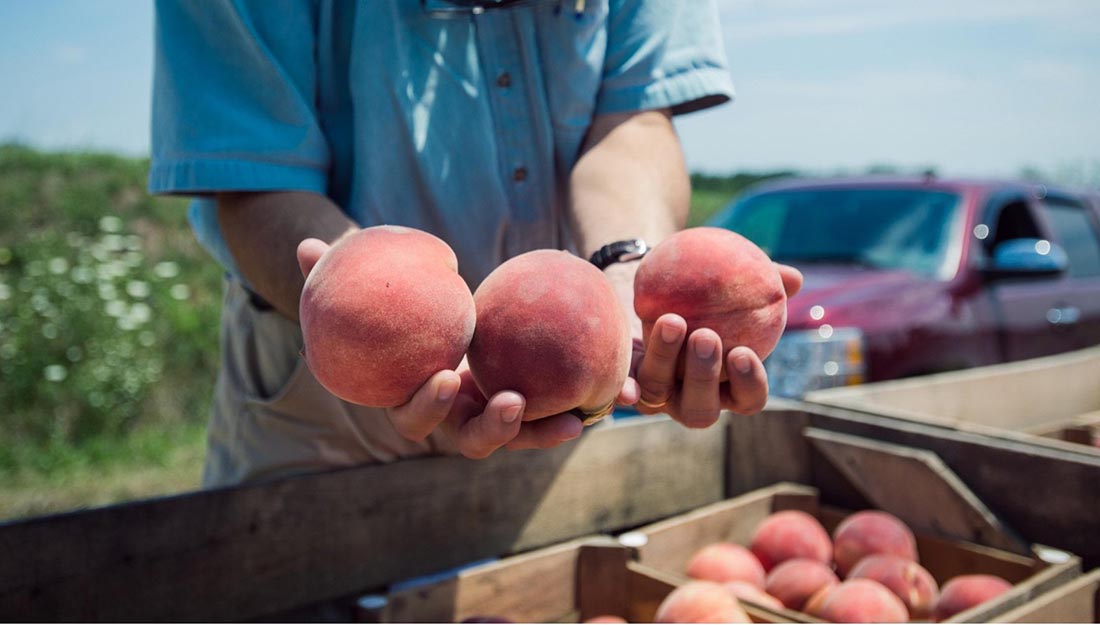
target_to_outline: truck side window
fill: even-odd
[[[995,224],[992,237],[986,239],[986,251],[990,253],[998,244],[1009,240],[1021,238],[1043,238],[1025,201],[1020,200],[1007,203],[1001,208]]]
[[[1047,199],[1042,205],[1042,209],[1048,220],[1058,243],[1062,245],[1069,260],[1068,277],[1100,276],[1100,240],[1094,220],[1084,207],[1074,202],[1065,200]]]

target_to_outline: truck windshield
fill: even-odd
[[[957,226],[960,197],[953,193],[915,189],[847,189],[780,190],[756,194],[739,201],[712,224],[736,231],[756,243],[776,261],[797,265],[816,263],[827,264],[850,264],[874,268],[907,270],[927,278],[946,278],[954,274],[950,263],[953,250],[957,253],[954,233]]]

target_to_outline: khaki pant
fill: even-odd
[[[273,310],[259,310],[252,304],[248,293],[235,279],[227,282],[221,328],[221,370],[217,381],[208,438],[208,450],[203,479],[205,487],[211,487],[249,483],[332,468],[393,461],[402,458],[455,452],[438,431],[421,443],[408,442],[396,433],[383,410],[350,404],[331,395],[316,381],[301,356],[302,338],[299,326]]]

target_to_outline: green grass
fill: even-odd
[[[186,200],[151,197],[144,191],[148,161],[93,153],[46,153],[16,145],[0,145],[0,490],[0,520],[190,490],[198,486],[204,449],[204,432],[218,360],[218,323],[222,290],[222,271],[196,243],[186,221]],[[732,177],[694,176],[690,226],[701,223],[749,184],[775,174],[744,174]]]

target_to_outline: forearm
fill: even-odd
[[[331,200],[319,194],[304,192],[271,192],[267,193],[235,193],[219,194],[217,198],[218,219],[222,234],[238,268],[254,290],[287,318],[297,321],[299,300],[304,281],[296,259],[296,248],[303,239],[314,237],[330,243],[359,228]]]
[[[595,120],[586,140],[582,155],[571,175],[572,225],[579,250],[586,258],[602,246],[618,240],[641,238],[652,246],[685,226],[690,200],[690,184],[680,144],[669,116],[663,110],[640,113],[602,116]],[[638,263],[612,265],[605,271],[632,320],[633,276]]]

